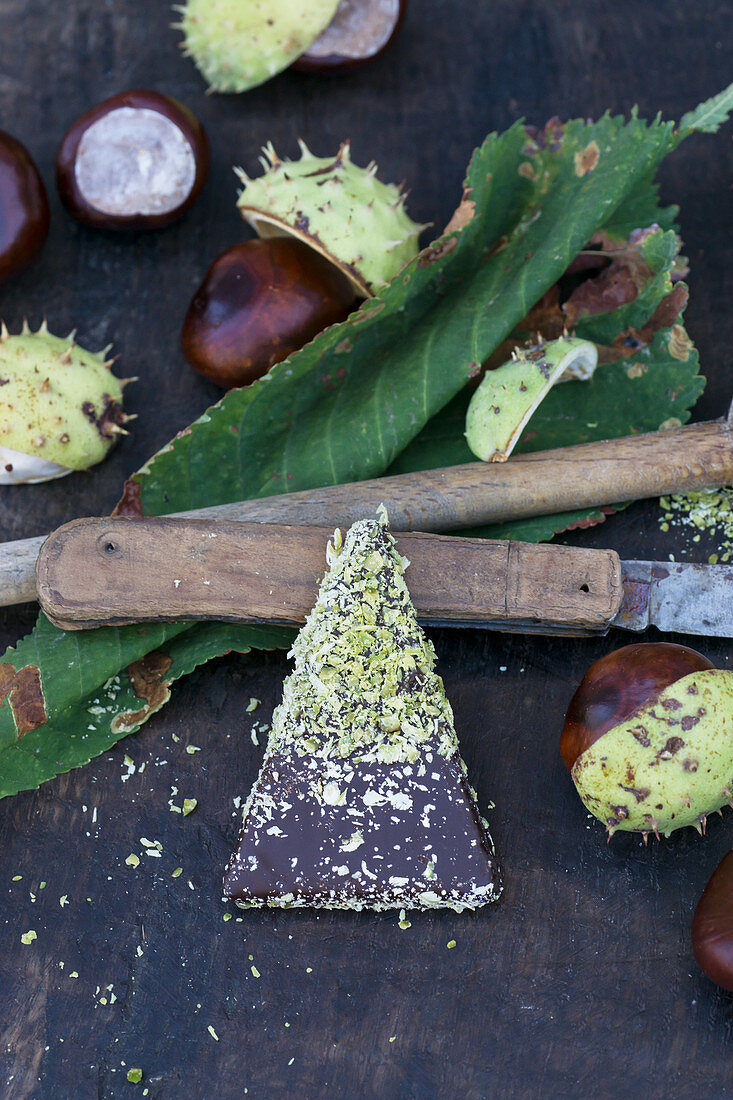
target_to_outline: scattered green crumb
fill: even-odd
[[[307,967],[306,969],[306,973],[312,973],[312,969],[311,967]]]
[[[208,1025],[207,1029],[210,1034],[214,1040],[218,1042],[219,1038],[213,1026]]]
[[[59,903],[62,908],[65,906],[69,904],[67,895],[62,895],[59,899]]]
[[[142,1069],[138,1067],[131,1067],[127,1073],[127,1080],[132,1083],[137,1084],[141,1082],[143,1074]]]
[[[254,964],[252,964],[250,968],[252,973],[253,977],[258,978],[262,977],[260,973]]]
[[[47,884],[46,881],[42,881],[39,885],[39,890],[41,890],[45,889]]]
[[[80,976],[79,975],[77,971],[72,971],[68,974],[70,978],[76,979]]]
[[[286,1021],[285,1023],[284,1021],[284,1027],[288,1028],[290,1027],[290,1023]]]
[[[447,949],[451,949],[456,947],[456,940],[452,939],[448,941],[447,945]]]
[[[399,920],[398,925],[401,930],[405,930],[411,927],[411,922],[406,919],[406,913],[405,909],[401,909],[399,915]]]
[[[295,1060],[295,1058],[294,1057],[289,1060],[288,1065],[289,1066],[293,1064]]]
[[[253,961],[253,955],[249,953],[248,958],[250,962]]]
[[[708,557],[709,564],[726,563],[733,557],[733,487],[724,487],[716,489],[708,489],[660,498],[660,506],[663,511],[659,522],[661,531],[668,531],[671,527],[692,529],[691,541],[698,544],[701,534],[716,541],[718,550]]]
[[[192,745],[186,745],[186,754],[192,755],[202,750],[199,747]]]
[[[392,1043],[396,1040],[396,1036],[393,1036],[389,1038],[389,1042]]]
[[[183,816],[187,816],[193,812],[197,808],[198,803],[196,798],[184,798],[183,803]]]
[[[13,882],[21,881],[22,879],[22,875],[14,875],[12,879]]]
[[[29,930],[21,935],[21,942],[25,945],[29,945],[37,939],[37,933],[33,930]]]
[[[254,697],[251,697],[248,704],[246,708],[246,712],[250,713],[257,709],[260,703],[260,700]]]
[[[232,919],[232,914],[228,912],[223,914],[223,918],[222,919],[226,922]]]
[[[178,878],[182,873],[182,867],[177,867],[172,873],[171,877],[176,878]]]

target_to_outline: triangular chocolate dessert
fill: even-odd
[[[312,906],[326,908],[474,908],[496,899],[501,888],[492,842],[467,779],[442,681],[434,671],[435,651],[419,626],[403,575],[406,564],[387,529],[384,521],[360,521],[350,529],[342,546],[339,531],[327,553],[329,566],[315,606],[292,649],[296,667],[284,684],[283,700],[277,709],[261,770],[245,806],[240,842],[225,873],[224,893],[242,906]]]

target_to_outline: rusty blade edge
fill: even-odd
[[[698,563],[629,560],[622,562],[622,603],[612,626],[639,633],[654,624],[662,632],[733,638],[733,565],[713,565]]]

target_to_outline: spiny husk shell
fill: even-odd
[[[419,234],[425,227],[412,221],[405,210],[404,195],[396,185],[382,183],[376,176],[376,164],[361,169],[351,161],[349,143],[345,141],[334,158],[315,157],[301,141],[301,158],[295,161],[281,160],[270,145],[263,150],[264,175],[252,180],[240,169],[236,170],[244,185],[237,204],[243,216],[261,237],[291,235],[299,238],[329,259],[350,279],[357,293],[367,297],[379,291],[417,254]]]
[[[286,68],[316,40],[331,21],[338,6],[338,0],[309,0],[308,4],[299,4],[291,0],[188,0],[185,6],[175,9],[181,12],[181,22],[177,25],[184,33],[183,52],[192,58],[213,91],[239,93],[261,84]]]
[[[562,338],[547,343],[542,341],[530,347],[515,349],[511,359],[498,368],[488,371],[472,397],[467,411],[466,426],[467,443],[472,452],[483,461],[505,461],[512,452],[532,415],[554,384],[564,380],[568,373],[574,378],[588,379],[593,375],[598,359],[597,349],[592,343],[576,338]]]
[[[122,411],[122,382],[113,376],[104,355],[89,352],[75,344],[73,334],[65,339],[50,335],[45,323],[33,334],[25,323],[20,335],[10,335],[4,325],[0,331],[0,446],[7,452],[0,473],[4,482],[47,480],[73,470],[84,469],[101,461],[124,429],[120,426],[128,419]],[[7,455],[17,451],[25,459],[15,463]]]
[[[682,677],[608,731],[578,757],[571,773],[585,807],[606,825],[610,834],[618,830],[669,835],[672,831],[690,825],[702,830],[707,816],[733,801],[733,672],[715,669],[695,672]]]

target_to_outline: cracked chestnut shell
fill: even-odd
[[[633,643],[603,657],[591,665],[570,702],[560,740],[561,755],[567,769],[571,771],[578,757],[604,734],[623,721],[634,711],[672,684],[690,673],[712,669],[716,666],[703,655],[690,647],[672,643]]]
[[[42,248],[47,236],[49,227],[49,211],[45,187],[31,156],[22,144],[4,131],[0,131],[0,281],[4,281],[19,272],[28,265]]]
[[[368,62],[386,49],[400,30],[406,14],[407,0],[341,0],[331,23],[291,67],[296,70],[310,72],[334,72],[355,68]]]
[[[723,858],[709,881],[700,899],[694,915],[691,929],[693,953],[698,964],[705,975],[718,985],[733,993],[733,850]]]
[[[351,283],[332,263],[296,238],[277,237],[243,242],[226,251],[214,261],[193,298],[184,321],[181,339],[183,352],[190,364],[205,377],[225,388],[245,385],[256,380],[331,324],[344,320],[357,304]]]
[[[100,103],[78,118],[66,133],[56,156],[56,182],[62,200],[70,213],[79,221],[98,228],[117,230],[145,230],[165,227],[181,217],[197,199],[207,178],[209,166],[209,145],[204,129],[193,113],[176,99],[155,91],[140,89],[120,93]]]

